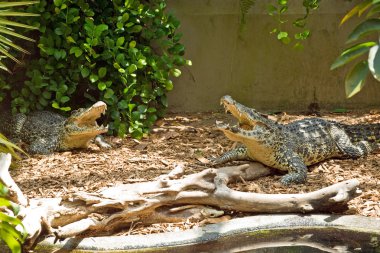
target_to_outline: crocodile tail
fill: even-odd
[[[380,143],[380,124],[365,124],[347,125],[343,125],[342,123],[342,126],[350,138],[350,140],[354,143],[361,142],[359,141],[364,141]]]

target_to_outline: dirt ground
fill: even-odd
[[[105,138],[114,147],[109,150],[100,150],[93,144],[86,150],[58,153],[46,156],[38,155],[21,160],[11,174],[24,193],[30,198],[41,197],[58,197],[78,191],[94,192],[101,188],[115,185],[153,180],[158,176],[172,170],[176,164],[184,163],[188,173],[199,172],[208,166],[202,165],[197,161],[205,157],[216,156],[230,149],[236,144],[230,141],[220,132],[214,128],[216,119],[233,122],[232,116],[221,113],[199,113],[197,114],[170,114],[158,122],[149,136],[139,141],[133,140],[129,138],[123,139],[112,137]],[[356,160],[347,160],[331,159],[310,167],[307,184],[285,187],[279,183],[280,174],[263,178],[250,182],[238,182],[232,186],[237,190],[263,193],[303,193],[313,191],[344,180],[356,178],[360,181],[361,195],[349,202],[349,209],[346,213],[380,218],[380,153]],[[323,114],[322,117],[346,123],[380,123],[380,114],[376,112],[370,113],[335,113]],[[284,123],[309,116],[280,114],[269,117]],[[176,230],[175,225],[169,224],[156,224],[151,227],[148,232]],[[135,233],[141,231],[137,225]],[[244,162],[233,162],[236,164]]]

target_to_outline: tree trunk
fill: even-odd
[[[73,198],[63,200],[58,198],[42,199],[33,199],[28,202],[9,175],[8,168],[11,159],[7,156],[0,156],[0,179],[13,191],[13,201],[23,206],[23,223],[29,234],[28,246],[33,245],[37,238],[45,233],[52,233],[59,239],[76,236],[100,235],[111,234],[116,231],[125,228],[136,222],[147,224],[163,222],[175,222],[189,220],[197,221],[222,216],[224,210],[258,213],[281,213],[298,212],[302,213],[317,212],[335,212],[347,209],[347,202],[359,194],[357,189],[359,182],[355,179],[344,181],[313,192],[301,194],[262,194],[236,191],[228,187],[229,182],[240,180],[248,181],[271,174],[271,170],[261,164],[252,162],[247,164],[216,169],[206,169],[198,173],[188,175],[184,175],[184,166],[178,166],[166,175],[162,175],[154,181],[120,185],[104,189],[95,193],[81,192],[76,193]]]

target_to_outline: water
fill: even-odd
[[[301,228],[297,229],[286,230],[282,229],[264,230],[219,239],[219,240],[189,247],[179,247],[171,249],[167,249],[163,252],[173,252],[190,253],[194,252],[227,253],[231,252],[236,253],[310,253],[333,252],[339,253],[348,252],[356,253],[360,252],[369,253],[380,253],[380,231],[376,234],[361,232],[355,232],[347,230],[328,228]]]
[[[344,253],[348,252],[357,253],[361,252],[368,253],[380,253],[380,231],[376,233],[355,232],[348,230],[329,228],[300,228],[298,229],[281,229],[263,230],[220,238],[219,240],[193,245],[182,245],[172,247],[124,251],[112,251],[112,253],[143,252],[190,253],[271,253],[316,253],[329,252]],[[69,252],[74,253],[97,252],[93,251],[79,251],[81,250],[70,251],[54,248],[37,248],[32,252],[37,253],[51,253],[55,252],[64,253]],[[0,245],[0,252],[7,252]],[[105,251],[97,251],[105,253]]]

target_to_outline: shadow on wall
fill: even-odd
[[[345,39],[356,23],[348,24],[339,28],[340,19],[355,3],[343,1],[334,1],[322,2],[319,10],[312,14],[308,20],[313,35],[304,44],[305,48],[301,51],[294,50],[289,46],[282,44],[269,33],[277,24],[272,18],[266,14],[266,1],[257,1],[257,5],[248,13],[244,30],[239,34],[240,25],[239,20],[239,1],[221,0],[200,0],[196,1],[178,0],[168,0],[169,8],[181,20],[181,30],[186,48],[186,57],[192,60],[193,66],[182,69],[182,75],[179,79],[175,79],[175,88],[169,95],[170,110],[175,112],[184,111],[204,111],[219,110],[219,98],[227,93],[242,103],[260,110],[278,111],[282,110],[295,111],[307,111],[310,104],[317,104],[323,110],[331,110],[337,108],[369,108],[380,106],[380,102],[374,94],[380,94],[380,85],[373,80],[368,80],[366,87],[359,94],[348,100],[345,96],[344,83],[345,69],[330,71],[330,66],[344,47]],[[290,10],[286,19],[293,20],[304,15],[302,8],[295,8]]]

